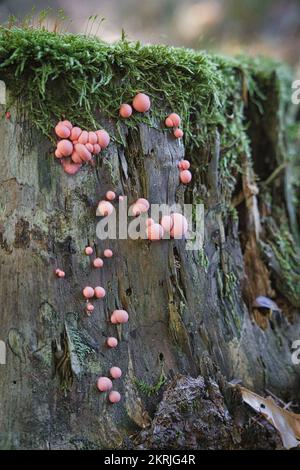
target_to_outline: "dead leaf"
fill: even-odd
[[[285,448],[289,449],[300,445],[300,414],[296,414],[279,407],[271,397],[264,398],[243,387],[240,387],[242,395],[243,401],[260,413],[277,429],[281,436],[282,441]]]

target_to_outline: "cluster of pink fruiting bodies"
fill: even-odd
[[[104,130],[91,131],[89,132],[73,125],[69,120],[59,121],[55,128],[55,133],[61,140],[58,141],[55,153],[56,158],[60,159],[63,168],[65,172],[71,175],[76,174],[84,163],[93,163],[93,155],[99,154],[101,150],[106,148],[110,141],[109,134]]]

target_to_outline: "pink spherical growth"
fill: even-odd
[[[127,323],[129,318],[127,311],[123,310],[117,310],[113,311],[112,315],[116,321],[116,322],[120,324]]]
[[[170,128],[174,126],[172,119],[169,117],[168,116],[165,120],[165,123],[166,127]]]
[[[69,128],[61,122],[60,123],[59,122],[55,128],[55,132],[57,136],[63,139],[67,138],[70,136],[71,132]]]
[[[103,267],[104,262],[103,261],[101,258],[95,258],[93,262],[93,266],[96,268],[99,268]]]
[[[170,233],[172,238],[181,239],[187,232],[188,228],[188,224],[187,220],[182,214],[178,213],[175,213],[171,215],[171,216],[173,220],[173,226]]]
[[[63,278],[65,277],[65,272],[59,269],[56,269],[55,274],[58,276],[56,277]]]
[[[188,170],[190,167],[190,162],[186,160],[181,160],[178,164],[178,168],[181,170]]]
[[[151,102],[149,96],[143,93],[138,93],[134,98],[132,104],[134,109],[139,112],[143,113],[148,111],[149,110],[151,106]]]
[[[100,153],[101,149],[100,145],[98,144],[94,144],[93,147],[93,153],[96,155]]]
[[[101,392],[105,392],[111,390],[112,386],[112,381],[107,377],[100,377],[97,381],[97,387]]]
[[[150,227],[149,226],[154,224],[155,223],[154,219],[150,218],[149,218],[147,219],[146,220],[146,227]]]
[[[115,391],[111,391],[109,394],[109,401],[114,404],[120,402],[121,398],[121,396],[119,392]]]
[[[180,175],[180,180],[183,184],[187,184],[190,183],[191,179],[192,179],[192,175],[190,171],[188,170],[182,170],[184,171],[180,171],[179,177]]]
[[[63,156],[61,152],[57,149],[55,151],[55,157],[58,158],[62,158]]]
[[[179,115],[175,113],[172,113],[167,117],[172,120],[174,128],[175,127],[179,127],[181,123],[181,119]]]
[[[113,257],[113,251],[110,249],[105,249],[103,253],[106,258],[110,258]]]
[[[88,134],[88,142],[93,145],[97,143],[98,141],[97,134],[95,132],[91,131]]]
[[[73,144],[68,140],[64,139],[57,143],[57,150],[65,157],[69,156],[72,154],[73,150]]]
[[[145,205],[137,202],[130,207],[130,216],[131,214],[135,217],[136,217],[142,214],[147,212],[147,209]]]
[[[73,126],[71,122],[67,120],[63,120],[65,121],[62,121],[62,124],[66,126],[70,131],[72,130]]]
[[[110,374],[113,379],[118,379],[122,376],[122,372],[120,368],[115,366],[110,368]]]
[[[129,104],[125,104],[125,103],[120,106],[119,115],[123,118],[129,118],[132,114],[133,111],[131,106]]]
[[[97,137],[98,141],[98,145],[99,144],[101,148],[105,148],[109,145],[110,141],[110,138],[108,133],[104,130],[99,130],[97,131],[96,132]]]
[[[86,307],[86,309],[88,312],[92,312],[94,310],[94,306],[90,303],[88,303]]]
[[[82,165],[80,164],[74,163],[69,159],[64,159],[66,160],[62,160],[62,164],[64,172],[70,175],[75,175],[80,169]]]
[[[92,287],[88,286],[83,289],[83,296],[88,299],[92,298],[93,296],[94,298],[95,293],[94,289]]]
[[[77,144],[75,144],[75,150],[80,157],[83,162],[89,162],[92,158],[92,156],[88,149],[86,148],[85,144],[79,143]]]
[[[82,160],[77,152],[74,150],[72,153],[71,158],[73,162],[81,165],[82,164]]]
[[[172,217],[168,215],[164,215],[163,217],[162,215],[161,221],[160,223],[163,228],[166,232],[170,232],[173,226],[173,221]]]
[[[77,127],[73,127],[71,131],[70,138],[73,141],[77,141],[79,138],[82,132],[81,128]]]
[[[113,324],[117,324],[118,322],[114,314],[112,314],[111,317],[111,323]]]
[[[114,200],[116,197],[116,196],[115,192],[111,191],[107,191],[106,194],[106,199],[110,201]]]
[[[184,134],[182,130],[178,128],[174,130],[174,136],[177,138],[182,138]]]
[[[108,339],[107,337],[107,346],[111,348],[113,348],[117,347],[118,343],[118,342],[117,338],[113,337],[109,337]]]
[[[86,131],[82,131],[78,139],[78,142],[81,144],[85,145],[88,141],[88,132]]]
[[[101,201],[100,201],[97,208],[96,215],[103,216],[109,216],[113,213],[114,209],[114,207],[110,202],[103,200]]]
[[[11,119],[11,112],[10,111],[6,111],[5,116],[6,119],[9,120]]]
[[[95,297],[98,298],[104,298],[106,294],[106,292],[104,288],[100,286],[96,286],[98,287],[95,287],[94,291],[95,293]]]
[[[136,202],[137,204],[141,204],[145,206],[146,210],[145,212],[149,210],[150,206],[150,204],[148,200],[144,198],[139,198]]]
[[[92,144],[88,142],[86,145],[85,143],[85,145],[87,149],[90,153],[93,153],[94,148],[93,144]]]
[[[160,239],[162,239],[164,235],[164,231],[163,227],[159,224],[158,223],[154,223],[154,224],[148,226],[147,229],[147,238],[152,241],[162,240]]]
[[[89,256],[93,254],[93,248],[91,246],[87,246],[85,249],[85,254]]]

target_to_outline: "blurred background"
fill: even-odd
[[[37,12],[48,7],[52,8],[54,17],[59,8],[63,9],[66,17],[64,21],[65,28],[73,32],[84,32],[97,35],[110,42],[120,38],[123,28],[129,39],[150,43],[164,43],[177,46],[184,46],[231,54],[245,53],[252,54],[261,54],[285,60],[295,65],[299,63],[300,17],[300,0],[51,0],[47,1],[35,0],[0,0],[0,22],[5,22],[11,14],[21,18],[31,13],[33,6]],[[93,25],[91,20],[87,25],[88,16],[96,14],[100,15]],[[48,19],[51,30],[51,12]],[[100,24],[98,20],[102,17],[106,19]]]

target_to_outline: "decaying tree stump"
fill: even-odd
[[[140,123],[137,130],[122,126],[122,132],[126,147],[112,142],[95,168],[87,166],[74,177],[67,176],[53,157],[53,146],[15,107],[10,109],[12,118],[0,120],[0,196],[1,296],[0,337],[7,345],[7,364],[0,366],[0,448],[5,449],[67,449],[122,448],[129,435],[149,426],[166,387],[180,375],[178,380],[197,385],[203,354],[208,355],[227,380],[238,379],[246,386],[261,394],[268,388],[285,400],[299,400],[299,367],[291,362],[291,343],[300,337],[299,253],[296,243],[299,238],[299,223],[291,179],[297,170],[298,161],[287,156],[286,113],[280,102],[277,77],[272,73],[260,83],[269,99],[262,114],[249,96],[243,110],[250,140],[251,157],[240,155],[241,172],[231,190],[223,186],[220,176],[220,159],[227,151],[220,143],[221,129],[217,129],[211,137],[211,144],[201,151],[187,149],[169,134]],[[153,242],[138,240],[97,241],[95,207],[107,190],[113,188],[118,194],[126,194],[131,202],[138,197],[147,197],[151,203],[195,202],[201,200],[205,206],[205,243],[203,251],[185,251],[185,240]],[[107,372],[113,364],[122,368],[123,376],[116,386],[122,395],[122,401],[113,407],[95,387],[96,379]],[[119,347],[113,351],[105,348],[105,337],[116,335],[116,327],[108,322],[112,310],[123,307],[129,312],[130,322],[118,329]],[[105,269],[91,270],[89,258],[83,254],[85,245],[95,243],[100,251],[109,246],[116,256],[106,262]],[[85,285],[103,285],[107,292],[106,299],[98,302],[90,318],[85,315],[82,290]],[[186,153],[192,164],[193,180],[188,190],[179,185],[177,163]],[[280,311],[271,313],[261,309],[253,309],[252,303],[259,294],[270,297],[278,304]],[[57,280],[53,272],[58,266],[66,271],[65,279]],[[103,124],[113,135],[115,122],[106,120]],[[187,446],[182,435],[177,445]],[[281,171],[271,177],[279,166]]]

